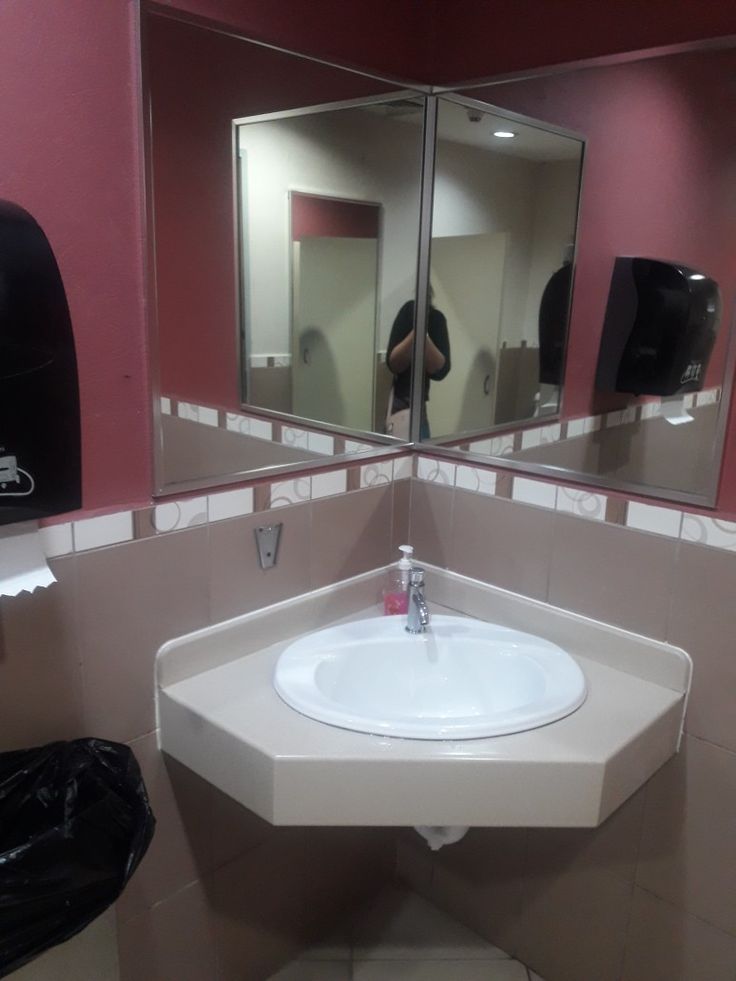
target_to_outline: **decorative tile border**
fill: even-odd
[[[417,454],[413,470],[418,479],[446,487],[508,499],[520,504],[566,513],[578,518],[614,524],[643,532],[736,552],[736,522],[722,520],[672,507],[650,504],[514,474],[483,467],[452,463]]]
[[[393,482],[411,478],[413,474],[412,455],[406,453],[387,460],[324,471],[319,473],[211,493],[207,495],[165,501],[142,509],[129,510],[57,524],[46,524],[40,530],[47,557],[52,558],[166,534],[233,518],[344,494],[351,491],[389,485]]]

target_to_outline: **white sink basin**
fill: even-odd
[[[282,700],[305,716],[331,725],[360,732],[420,739],[468,739],[515,733],[549,724],[575,711],[586,698],[586,682],[578,664],[562,649],[539,637],[481,621],[459,617],[433,616],[428,633],[416,635],[407,634],[403,615],[360,620],[312,633],[292,643],[279,657],[273,683]]]

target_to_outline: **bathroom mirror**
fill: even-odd
[[[434,438],[454,438],[558,413],[566,339],[584,141],[579,136],[515,116],[491,113],[479,102],[450,96],[438,99],[431,249],[431,281],[434,305],[448,321],[452,369],[440,384],[433,385],[427,408],[429,430]]]
[[[484,432],[438,432],[431,441],[435,452],[456,459],[496,463],[511,469],[706,506],[715,502],[734,366],[733,309],[736,275],[732,260],[736,207],[733,180],[736,169],[736,127],[725,91],[736,76],[736,51],[713,47],[698,51],[654,57],[466,88],[461,94],[491,113],[518,114],[585,135],[585,174],[582,186],[569,332],[559,418],[531,418],[520,426],[497,421]],[[632,256],[660,260],[689,268],[688,277],[713,279],[720,289],[720,320],[710,358],[696,386],[681,397],[631,391],[610,391],[595,382],[615,258]],[[459,199],[466,193],[465,185],[453,189]],[[478,277],[477,291],[487,286]]]
[[[239,198],[241,276],[242,286],[240,364],[243,403],[255,408],[289,414],[356,434],[384,433],[392,376],[385,363],[386,347],[393,320],[402,304],[414,297],[417,266],[424,99],[404,95],[392,99],[309,109],[236,121],[240,173]]]
[[[143,65],[146,99],[150,264],[156,491],[161,494],[219,485],[254,476],[315,468],[334,458],[354,460],[393,452],[400,441],[383,431],[391,377],[381,359],[396,308],[415,295],[423,139],[423,105],[416,92],[364,75],[276,50],[152,4],[143,11]],[[411,127],[395,122],[407,113],[417,118]]]

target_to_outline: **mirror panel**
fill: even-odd
[[[432,222],[431,277],[435,306],[448,317],[453,368],[441,385],[435,386],[428,407],[430,430],[435,439],[462,436],[557,413],[566,338],[583,148],[581,139],[512,117],[491,113],[478,103],[439,99]]]
[[[154,360],[157,493],[165,493],[224,484],[267,470],[271,474],[324,465],[328,457],[392,452],[398,441],[382,433],[386,405],[377,410],[381,380],[381,332],[394,304],[415,293],[423,110],[412,107],[420,122],[407,130],[396,171],[386,150],[394,109],[375,106],[293,116],[288,125],[301,128],[301,154],[280,161],[281,186],[255,179],[256,153],[238,158],[234,120],[292,113],[305,107],[412,97],[383,81],[269,48],[156,9],[144,11],[144,65],[150,127],[147,135],[149,232],[154,245],[150,275],[155,322],[152,350]],[[351,230],[353,287],[360,280],[359,312],[346,302],[348,289],[334,299],[349,310],[363,346],[352,356],[360,373],[360,414],[351,414],[350,390],[341,376],[333,386],[343,405],[331,404],[325,380],[334,351],[326,343],[324,325],[307,323],[327,313],[315,309],[326,260],[341,262],[333,235],[290,234],[291,192],[372,208],[377,234],[359,244]],[[264,202],[277,243],[252,236],[243,260],[257,265],[245,275],[239,251],[240,206],[248,197]],[[297,404],[293,404],[290,374],[295,342],[322,374],[317,385],[297,379]],[[254,315],[244,336],[241,328],[240,307]],[[379,179],[366,181],[383,148]],[[315,326],[322,332],[305,344],[305,332]],[[322,391],[319,405],[310,400],[312,387]],[[340,315],[333,310],[330,343]],[[298,243],[300,255],[294,263],[293,247]],[[396,225],[405,233],[398,245]],[[239,128],[253,132],[258,123]]]
[[[240,355],[246,405],[285,413],[354,433],[384,433],[391,376],[385,364],[388,337],[397,309],[414,294],[416,282],[424,106],[424,99],[401,97],[397,99],[239,122],[243,338]]]
[[[736,75],[736,51],[713,48],[488,85],[464,91],[469,98],[585,134],[585,175],[581,194],[578,246],[560,420],[493,431],[468,439],[448,437],[449,454],[497,461],[510,468],[706,506],[715,502],[733,369],[732,322],[736,272],[732,261],[736,206],[732,177],[736,171],[736,135],[729,100],[723,97],[724,80]],[[644,257],[690,268],[683,276],[708,277],[719,285],[721,316],[711,315],[708,330],[717,329],[711,357],[697,384],[670,395],[636,391],[605,391],[596,380],[599,353],[616,257]],[[687,365],[681,381],[697,366]]]

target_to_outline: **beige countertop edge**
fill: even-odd
[[[244,805],[274,824],[359,825],[465,824],[483,826],[595,826],[643,783],[675,751],[682,715],[683,696],[590,661],[582,665],[591,688],[588,700],[578,711],[557,723],[511,736],[451,742],[408,740],[354,733],[314,722],[287,707],[269,685],[276,653],[263,653],[209,672],[208,691],[198,691],[196,678],[181,682],[160,694],[161,748]],[[222,685],[223,698],[212,695]],[[239,688],[243,696],[229,694]]]

